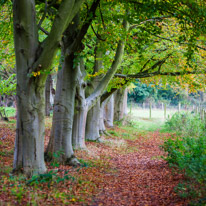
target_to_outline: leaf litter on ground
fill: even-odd
[[[175,206],[188,204],[188,200],[178,197],[173,188],[185,177],[179,174],[174,175],[171,169],[166,162],[160,157],[165,155],[159,146],[163,143],[164,137],[170,135],[157,131],[140,133],[136,130],[131,134],[125,129],[117,127],[110,129],[116,135],[105,136],[103,143],[91,142],[87,142],[87,146],[88,150],[76,150],[75,154],[83,165],[78,168],[73,168],[69,166],[61,165],[57,168],[53,168],[48,162],[47,166],[48,170],[52,175],[42,176],[47,179],[41,181],[34,178],[31,184],[25,184],[29,182],[21,175],[17,177],[10,175],[12,168],[15,133],[15,128],[5,127],[0,122],[0,205],[87,205],[96,206],[100,205],[109,206],[123,206],[146,206],[173,205]],[[49,135],[49,127],[46,131],[45,142],[48,143]]]

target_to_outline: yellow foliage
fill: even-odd
[[[36,71],[38,72],[32,72],[32,73],[34,77],[39,76],[40,76],[41,72],[40,74],[40,71]]]

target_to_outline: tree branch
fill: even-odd
[[[189,43],[183,42],[178,42],[177,40],[173,40],[169,38],[159,36],[159,35],[152,34],[152,35],[157,37],[161,39],[169,41],[174,42],[181,44],[189,45]],[[202,50],[206,51],[206,48],[202,47],[198,45],[195,45],[196,47]]]
[[[102,39],[100,35],[97,33],[95,31],[91,23],[91,27],[93,31],[93,32],[98,39],[102,41],[106,41],[106,39]]]
[[[72,44],[67,50],[66,54],[69,55],[74,52],[77,51],[81,50],[81,44],[82,40],[85,36],[89,27],[90,26],[92,21],[95,17],[95,13],[100,1],[101,0],[94,0],[94,1],[89,11],[88,12],[89,15],[87,15],[88,17],[85,21],[85,22],[81,29],[77,35],[77,36]]]
[[[30,72],[38,70],[45,70],[49,68],[51,66],[54,55],[55,55],[60,43],[62,36],[63,33],[72,20],[79,10],[84,0],[64,0],[60,5],[59,9],[54,21],[53,25],[49,34],[42,44],[38,55],[37,60],[33,65],[32,70]]]
[[[166,18],[170,18],[172,16],[162,16],[160,17],[154,17],[141,22],[139,24],[135,24],[131,26],[130,26],[129,30],[131,30],[138,26],[139,26],[147,22],[156,21],[160,21]]]
[[[152,59],[155,55],[154,55],[149,59],[148,59],[141,69],[140,72],[144,72],[143,71],[147,65]]]
[[[132,75],[116,74],[114,75],[117,77],[126,79],[127,78],[146,78],[155,76],[159,75],[160,76],[179,76],[183,75],[198,74],[206,74],[206,70],[202,70],[204,71],[192,71],[176,72],[162,72],[158,71],[149,73],[139,73]]]
[[[110,80],[111,80],[118,68],[121,63],[124,52],[125,44],[125,39],[119,41],[118,46],[116,50],[116,54],[115,55],[114,60],[111,67],[108,71],[107,73],[101,81],[97,87],[91,95],[86,99],[88,106],[88,108],[91,108],[101,96],[102,92],[103,93],[107,86]],[[129,24],[125,19],[123,22],[123,27],[124,27],[126,31],[128,31],[129,25]]]
[[[41,25],[46,17],[47,12],[47,8],[48,4],[47,6],[47,0],[45,0],[45,7],[43,15],[38,24],[38,27],[41,27]]]
[[[106,27],[104,21],[103,15],[101,9],[101,5],[99,3],[99,8],[101,20],[102,20],[103,28],[106,29]]]
[[[40,26],[38,26],[41,31],[47,35],[49,35],[49,32],[45,30],[45,29]]]

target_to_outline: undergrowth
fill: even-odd
[[[173,136],[173,138],[166,139],[162,147],[167,153],[166,161],[168,162],[171,167],[176,168],[180,172],[185,175],[186,179],[185,182],[180,183],[175,189],[178,194],[182,197],[190,197],[198,200],[196,202],[192,202],[191,205],[200,205],[206,204],[206,200],[203,198],[206,194],[205,188],[206,182],[206,144],[205,125],[197,115],[186,113],[176,113],[172,118],[165,123],[165,130],[169,131],[176,132],[176,136]]]
[[[184,113],[175,113],[171,118],[166,121],[163,129],[161,130],[164,132],[168,131],[169,132],[175,132],[177,135],[187,137],[198,137],[204,135],[205,137],[206,133],[205,126],[204,122],[200,119],[199,115],[197,115],[187,112],[189,113],[182,112]]]

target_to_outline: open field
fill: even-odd
[[[148,108],[144,109],[137,107],[133,107],[131,110],[132,117],[133,116],[136,120],[136,118],[141,119],[149,119],[150,115],[150,112]],[[152,109],[152,119],[157,119],[162,121],[166,120],[164,118],[164,110],[160,109]],[[167,109],[166,111],[166,115],[168,119],[168,115],[170,117],[175,113],[179,111],[176,109]],[[130,108],[128,108],[128,113],[130,113]],[[183,109],[182,111],[184,111]]]
[[[158,109],[152,109],[152,118],[150,118],[149,111],[149,109],[143,109],[138,107],[134,107],[131,109],[132,108],[128,108],[128,111],[129,119],[136,124],[136,127],[141,130],[154,131],[161,128],[166,120],[164,117],[164,110]],[[175,109],[174,109],[168,109],[166,115],[167,113],[167,118],[169,118],[175,113],[179,111]]]

